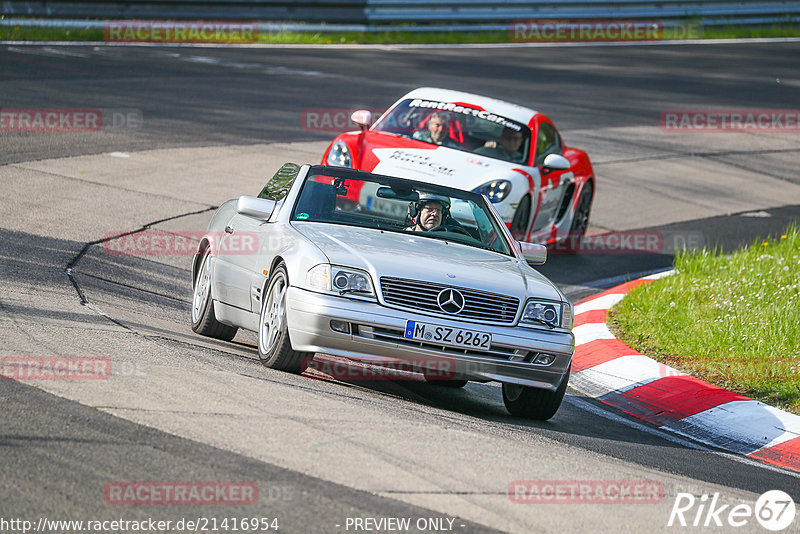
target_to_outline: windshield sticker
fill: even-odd
[[[522,125],[509,119],[497,115],[487,111],[439,101],[428,101],[420,99],[414,99],[409,104],[409,108],[427,108],[474,116],[481,119],[498,124],[517,131],[522,131]]]
[[[296,217],[297,220],[304,220],[309,219],[309,214],[305,213],[298,213]]]
[[[413,164],[420,166],[427,167],[436,173],[448,176],[453,176],[455,169],[443,165],[434,161],[432,161],[429,155],[418,154],[401,150],[395,150],[389,157],[389,159]]]

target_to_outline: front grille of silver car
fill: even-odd
[[[387,305],[424,311],[451,318],[456,318],[480,322],[512,323],[516,316],[519,305],[519,299],[513,297],[466,288],[400,278],[381,277],[380,281],[383,298]],[[465,304],[463,310],[456,314],[449,314],[445,312],[438,306],[437,297],[441,291],[449,288],[456,289],[464,295]]]

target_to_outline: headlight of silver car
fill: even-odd
[[[511,192],[512,186],[511,182],[507,180],[494,180],[475,189],[474,192],[481,194],[486,195],[492,203],[497,203],[503,201],[508,195]]]
[[[527,301],[520,323],[522,326],[535,325],[544,325],[550,328],[559,328],[571,329],[572,325],[572,311],[571,306],[567,303],[531,299]]]
[[[333,266],[329,264],[320,264],[310,269],[307,275],[307,286],[311,289],[325,291],[343,296],[363,298],[375,301],[375,292],[369,274],[363,271],[345,267]]]
[[[343,141],[335,141],[330,150],[327,157],[327,164],[333,166],[352,167],[351,156],[348,146]]]

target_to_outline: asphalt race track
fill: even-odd
[[[317,162],[335,132],[315,129],[307,114],[360,108],[382,109],[407,90],[424,85],[461,89],[527,104],[549,114],[569,144],[586,149],[592,158],[599,182],[591,220],[592,230],[660,236],[659,250],[593,249],[575,257],[553,253],[541,270],[576,300],[634,276],[670,267],[675,245],[731,248],[776,233],[800,218],[800,129],[771,132],[669,132],[658,126],[664,110],[796,109],[800,101],[799,42],[637,46],[474,48],[220,48],[210,47],[0,46],[0,110],[91,109],[120,120],[94,132],[0,132],[0,292],[1,356],[60,356],[105,358],[112,363],[110,378],[96,381],[0,380],[0,520],[171,520],[277,518],[282,532],[527,532],[666,531],[677,494],[687,492],[722,505],[753,504],[761,493],[779,488],[800,502],[800,476],[706,448],[634,421],[570,389],[559,413],[548,423],[534,423],[507,415],[497,385],[472,383],[458,391],[427,385],[418,378],[343,382],[313,374],[294,376],[264,368],[258,361],[254,335],[241,332],[231,344],[197,336],[189,328],[190,254],[114,254],[105,238],[130,231],[202,232],[216,206],[232,197],[256,193],[283,161]],[[139,481],[240,482],[257,487],[254,504],[120,505],[108,497],[108,485]],[[664,489],[656,502],[626,504],[513,502],[509,486],[516,481],[647,481]],[[367,518],[410,518],[408,530],[359,521]],[[755,517],[735,532],[764,532]],[[0,531],[23,531],[0,522]],[[51,526],[40,531],[79,531]]]

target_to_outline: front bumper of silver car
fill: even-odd
[[[512,326],[500,326],[450,320],[444,317],[424,315],[413,311],[388,308],[377,303],[351,299],[290,287],[287,296],[288,329],[292,345],[295,350],[322,353],[380,365],[398,365],[407,364],[432,370],[452,369],[454,377],[504,382],[555,391],[569,367],[574,349],[574,336],[570,332]],[[492,343],[489,351],[462,349],[406,339],[404,335],[406,322],[410,320],[451,327],[472,329],[492,333]],[[547,354],[554,357],[548,365],[533,362],[540,354]],[[346,324],[345,333],[332,329],[332,321],[339,330]]]

